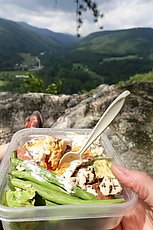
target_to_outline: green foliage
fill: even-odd
[[[131,83],[132,82],[153,82],[153,71],[148,72],[150,73],[141,74],[137,74],[133,76],[131,76],[127,82]]]
[[[17,63],[21,63],[23,59],[22,58],[20,54],[23,53],[30,53],[35,56],[42,52],[49,51],[54,52],[62,48],[61,42],[58,39],[57,35],[55,33],[34,27],[31,26],[27,24],[22,24],[8,20],[0,18],[0,70],[13,70],[16,64]],[[70,37],[70,36],[66,35],[62,35],[63,40]],[[60,33],[59,36],[60,38]]]
[[[23,83],[23,91],[28,92],[44,92],[44,84],[42,80],[37,77],[35,77],[32,73],[28,73],[28,77],[26,78],[24,78],[22,79]]]
[[[53,83],[49,85],[45,90],[46,93],[53,94],[57,94],[58,90],[58,88],[56,84],[54,83]]]
[[[143,82],[153,82],[153,71],[150,71],[150,72],[142,74],[135,74],[135,75],[130,77],[127,81],[120,81],[118,84],[119,86],[123,86],[128,83]]]
[[[91,90],[95,88],[99,85],[103,83],[103,77],[90,70],[88,67],[78,64],[68,65],[64,64],[64,66],[61,65],[56,71],[52,68],[48,69],[49,68],[44,68],[38,73],[37,71],[37,75],[36,77],[34,73],[26,73],[20,75],[15,72],[6,72],[0,74],[0,91],[7,91],[23,93],[32,92],[42,92],[54,94],[70,94],[86,92]],[[19,76],[18,78],[15,76]]]
[[[16,72],[3,72],[1,73],[0,74],[0,91],[15,92],[19,93],[38,92],[43,92],[57,94],[57,88],[56,84],[52,84],[46,88],[45,88],[43,80],[42,80],[38,77],[34,76],[34,74],[29,72],[29,73]],[[18,76],[20,77],[15,77]],[[20,73],[20,75],[18,74]]]
[[[134,82],[153,82],[153,71],[148,72],[150,73],[141,74],[137,74],[133,76],[131,76],[127,82],[131,82],[129,83]]]
[[[96,32],[89,35],[80,41],[76,47],[75,51],[80,50],[86,50],[99,52],[103,54],[108,54],[114,56],[119,56],[132,55],[136,54],[140,56],[145,56],[151,53],[152,53],[153,43],[153,29],[149,28],[133,28],[135,29],[120,30],[108,31]]]
[[[7,91],[12,92],[17,92],[22,93],[22,81],[19,77],[19,79],[16,78],[16,74],[17,72],[10,71],[6,72],[8,71],[4,72],[0,72],[0,91],[5,91],[3,92]],[[17,73],[20,74],[20,72]],[[23,72],[22,74],[24,74]]]
[[[70,94],[88,91],[92,89],[97,87],[98,85],[103,83],[103,77],[97,74],[86,67],[82,65],[78,64],[72,64],[70,65],[65,63],[61,64],[63,62],[57,61],[59,60],[58,58],[55,66],[56,70],[52,68],[53,67],[47,68],[43,68],[38,74],[39,77],[44,80],[46,87],[54,82],[56,84],[57,88],[57,94],[63,93],[66,94]],[[51,62],[51,66],[52,66],[52,60]],[[54,61],[55,63],[55,59],[54,57]]]

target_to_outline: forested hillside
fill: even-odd
[[[72,36],[64,34],[59,34],[57,35],[50,31],[43,29],[39,29],[26,24],[27,23],[20,23],[0,18],[0,70],[11,70],[15,68],[15,64],[18,63],[22,62],[22,58],[20,54],[23,53],[31,53],[31,54],[36,56],[40,54],[42,52],[53,52],[57,51],[62,48],[65,42],[72,41],[71,42],[71,43],[76,40]],[[64,42],[62,44],[60,40],[60,38],[61,40],[61,35],[62,37]]]
[[[106,31],[94,33],[82,39],[75,45],[71,49],[67,50],[61,55],[61,54],[54,56],[51,54],[47,54],[43,57],[42,62],[45,67],[42,71],[41,74],[46,80],[51,78],[49,76],[59,77],[61,75],[61,71],[64,76],[67,69],[73,69],[74,64],[78,63],[85,68],[95,73],[99,76],[101,76],[101,83],[103,82],[107,84],[115,84],[119,82],[119,81],[128,80],[132,75],[146,73],[152,70],[153,66],[153,29],[147,28],[137,28],[133,29],[113,31]]]
[[[145,74],[151,72],[151,77],[152,79],[153,59],[153,29],[149,28],[139,28],[123,30],[109,31],[104,31],[93,33],[83,38],[77,40],[75,36],[66,34],[56,33],[47,29],[38,28],[30,25],[24,22],[15,22],[4,19],[0,19],[0,91],[29,92],[44,92],[57,94],[64,93],[66,94],[81,93],[89,91],[95,88],[99,85],[105,83],[110,85],[119,83],[121,81],[126,81],[137,74]],[[16,76],[23,76],[26,75],[26,79],[16,79]]]
[[[107,56],[112,55],[114,56],[133,55],[145,56],[148,55],[153,52],[153,29],[149,28],[136,28],[132,29],[121,30],[109,31],[104,31],[93,33],[89,35],[80,41],[80,42],[76,47],[75,51],[84,50],[101,52],[99,53],[104,54]]]
[[[137,28],[133,29],[122,30],[110,31],[105,31],[93,33],[81,40],[71,52],[71,59],[78,62],[86,65],[91,68],[91,70],[103,76],[107,84],[113,84],[121,80],[126,80],[132,75],[139,73],[144,73],[152,70],[153,62],[153,29],[149,28]]]

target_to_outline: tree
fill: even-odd
[[[90,0],[74,0],[76,4],[76,9],[77,31],[77,36],[80,37],[80,31],[79,33],[81,26],[82,28],[83,22],[82,15],[85,11],[90,10],[92,13],[94,20],[95,23],[98,23],[98,25],[101,30],[104,27],[97,22],[99,22],[99,18],[100,20],[102,19],[104,15],[100,11],[98,8],[97,3],[94,2],[96,1]],[[58,0],[54,0],[57,2],[58,2]]]
[[[28,78],[23,78],[23,83],[22,88],[23,86],[23,91],[28,92],[44,92],[44,84],[42,80],[35,76],[31,73],[28,73]]]
[[[77,6],[76,10],[77,22],[77,36],[80,37],[80,35],[79,31],[83,23],[82,15],[83,13],[84,12],[89,9],[92,13],[94,18],[94,22],[97,23],[98,23],[98,19],[99,19],[103,18],[104,14],[100,12],[96,3],[92,0],[73,0],[75,1]],[[99,24],[99,28],[101,29],[104,27],[100,25]]]

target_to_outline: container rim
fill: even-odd
[[[130,201],[126,202],[126,206],[125,208],[125,203],[117,204],[96,204],[76,205],[72,205],[50,206],[29,207],[15,208],[11,208],[1,205],[0,206],[0,219],[3,221],[10,221],[14,222],[19,221],[32,221],[33,219],[38,220],[44,220],[71,219],[75,218],[76,219],[88,218],[111,217],[119,217],[129,213],[129,211],[133,209],[134,206],[137,201],[137,195],[134,195],[132,199]],[[106,210],[110,210],[106,212],[99,212],[103,209]],[[32,211],[35,215],[36,213],[35,217],[31,215]],[[96,210],[96,213],[93,213],[92,209]],[[89,214],[85,215],[85,213],[87,210]],[[15,212],[14,216],[12,213]],[[43,211],[43,215],[42,217],[42,213]],[[54,214],[54,216],[51,215]],[[72,214],[73,211],[73,216]],[[28,213],[29,215],[26,214]],[[81,215],[84,214],[83,216]]]

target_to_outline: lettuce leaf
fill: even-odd
[[[17,208],[22,207],[34,206],[35,200],[34,198],[36,194],[36,191],[33,189],[29,189],[31,190],[15,191],[6,191],[6,201],[8,206],[11,207]]]

